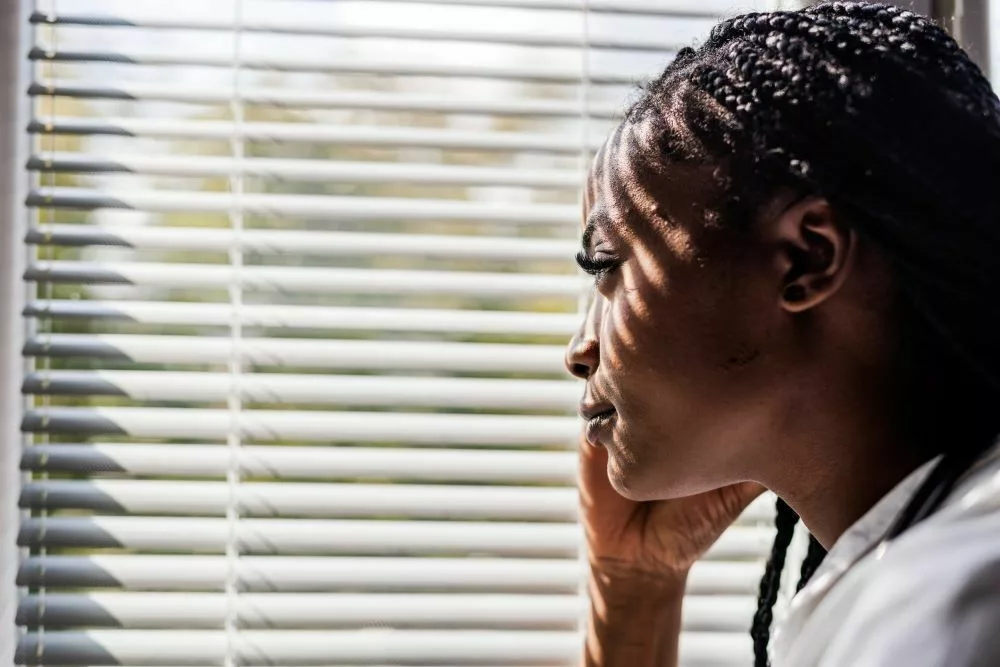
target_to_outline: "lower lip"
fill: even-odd
[[[610,429],[617,413],[612,410],[596,416],[587,421],[585,432],[586,440],[593,446],[599,446],[601,443],[601,436]]]

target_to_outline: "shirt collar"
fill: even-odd
[[[939,456],[925,463],[912,472],[876,503],[837,540],[806,587],[792,599],[786,616],[774,631],[771,648],[775,654],[785,654],[793,638],[798,635],[805,621],[831,589],[855,563],[875,548],[887,533],[896,518],[938,461]]]

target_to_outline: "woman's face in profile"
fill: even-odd
[[[657,142],[648,122],[619,127],[598,154],[586,185],[582,265],[596,274],[594,296],[585,320],[568,348],[567,365],[574,374],[588,381],[581,406],[589,442],[609,450],[609,478],[620,493],[635,500],[685,496],[742,480],[756,449],[770,428],[769,390],[781,381],[779,298],[781,288],[766,265],[771,256],[753,228],[737,232],[723,227],[716,216],[721,190],[712,165],[656,164]]]

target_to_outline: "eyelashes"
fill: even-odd
[[[583,271],[599,279],[606,275],[619,266],[620,262],[618,260],[608,257],[597,258],[589,256],[583,251],[579,251],[576,256],[576,262]]]

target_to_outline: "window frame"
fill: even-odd
[[[28,18],[31,9],[28,2],[21,0],[0,0],[0,113],[0,194],[5,220],[0,231],[0,385],[0,665],[12,665],[20,631],[15,622],[16,612],[21,596],[16,577],[22,553],[16,542],[22,513],[18,501],[22,475],[19,462],[23,437],[20,430],[20,414],[24,404],[19,385],[25,362],[21,356],[25,335],[21,313],[26,298],[26,287],[21,278],[28,262],[24,238],[27,228],[27,209],[25,203],[29,176],[23,168],[30,149],[30,138],[23,130],[24,120],[29,117],[31,100],[24,93],[31,76],[31,63],[26,57],[31,34]]]

